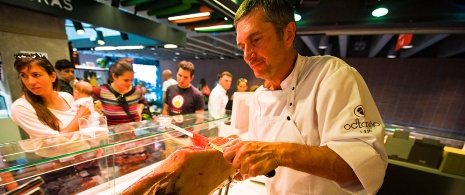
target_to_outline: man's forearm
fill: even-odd
[[[354,183],[359,181],[353,170],[339,155],[329,148],[325,146],[307,146],[299,144],[289,143],[277,143],[275,146],[279,165],[321,177],[335,181],[341,184],[348,183]]]

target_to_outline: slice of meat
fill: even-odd
[[[179,149],[172,154],[152,171],[140,179],[134,184],[123,192],[122,195],[145,194],[210,194],[215,191],[218,187],[228,179],[228,177],[234,174],[234,170],[231,164],[224,160],[222,153],[213,149],[204,150],[198,147],[191,147]]]

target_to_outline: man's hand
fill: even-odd
[[[263,142],[253,142],[241,141],[237,139],[231,142],[231,146],[224,146],[224,152],[223,156],[228,162],[232,163],[234,169],[238,170],[239,175],[234,176],[237,180],[241,175],[243,180],[249,177],[254,177],[258,175],[264,175],[272,170],[276,169],[279,165],[278,161],[275,155],[276,147],[279,145],[275,143]]]

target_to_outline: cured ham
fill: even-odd
[[[181,148],[173,153],[151,172],[140,179],[133,185],[121,193],[124,195],[143,194],[211,194],[220,186],[227,181],[230,176],[234,175],[235,170],[232,167],[223,157],[222,153],[211,148],[205,149],[201,147],[192,146],[185,148]]]

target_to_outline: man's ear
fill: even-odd
[[[293,47],[294,40],[296,35],[296,23],[294,22],[289,22],[285,28],[284,30],[284,34],[283,38],[286,43],[287,46],[289,47]]]

